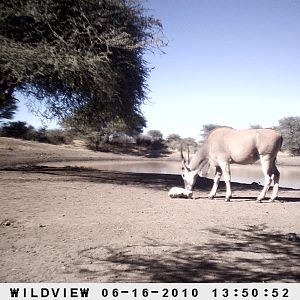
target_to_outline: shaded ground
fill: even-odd
[[[224,202],[224,186],[222,185],[217,199],[208,200],[207,195],[212,183],[209,179],[197,180],[196,200],[169,199],[166,192],[173,186],[182,186],[180,176],[174,175],[129,173],[108,171],[90,168],[52,167],[46,165],[46,160],[103,159],[138,159],[123,155],[101,154],[81,149],[35,144],[24,144],[10,140],[10,147],[1,141],[0,177],[0,282],[229,282],[300,282],[300,217],[300,190],[280,189],[280,202],[256,204],[255,199],[261,187],[257,185],[233,184],[233,200],[229,203]],[[31,161],[36,163],[41,153],[43,166],[28,165]]]

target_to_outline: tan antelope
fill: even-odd
[[[261,165],[265,180],[264,186],[257,199],[258,203],[264,198],[273,180],[274,184],[272,195],[269,201],[272,202],[278,197],[278,191],[280,174],[276,166],[276,158],[282,144],[282,137],[280,133],[272,129],[257,129],[239,130],[227,127],[221,127],[212,131],[206,140],[193,157],[191,161],[186,162],[181,149],[182,166],[182,177],[184,181],[185,189],[192,190],[198,174],[201,176],[201,171],[211,166],[216,168],[213,187],[209,195],[209,199],[215,197],[220,179],[223,173],[226,189],[226,194],[225,201],[229,201],[232,195],[230,182],[231,178],[230,165],[234,163],[244,165],[251,164],[260,159]]]

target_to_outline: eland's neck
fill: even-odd
[[[197,151],[195,155],[193,157],[191,161],[190,160],[189,168],[194,171],[196,170],[200,170],[201,167],[204,161],[207,161],[207,148],[206,144],[203,144]]]

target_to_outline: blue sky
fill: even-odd
[[[152,9],[153,14],[162,21],[165,34],[169,41],[169,46],[165,49],[166,55],[149,55],[149,60],[155,68],[149,81],[151,104],[143,107],[147,119],[149,129],[161,129],[165,136],[170,133],[178,133],[184,136],[191,136],[198,138],[203,125],[212,123],[232,126],[238,128],[248,128],[250,124],[259,124],[265,127],[276,125],[281,117],[300,115],[300,1],[280,0],[234,0],[151,0],[146,5]]]
[[[149,13],[161,20],[164,27],[164,33],[169,44],[164,50],[166,54],[147,54],[145,58],[153,68],[148,84],[151,91],[149,95],[149,103],[143,106],[143,111],[148,122],[146,130],[155,129],[161,130],[165,137],[171,133],[177,133],[184,137],[191,136],[198,139],[203,125],[211,123],[232,126],[238,128],[247,128],[251,125],[259,124],[265,127],[278,125],[278,120],[286,116],[300,116],[300,0],[149,0],[144,2],[144,6],[149,9]],[[22,107],[16,117],[38,126],[36,119],[26,113],[26,109]]]

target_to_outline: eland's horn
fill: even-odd
[[[189,161],[187,165],[186,160],[183,154],[182,144],[181,146],[181,157],[183,165],[185,168],[188,168]]]
[[[181,143],[181,157],[182,161],[184,161],[185,163],[185,159],[183,153],[183,148]]]

